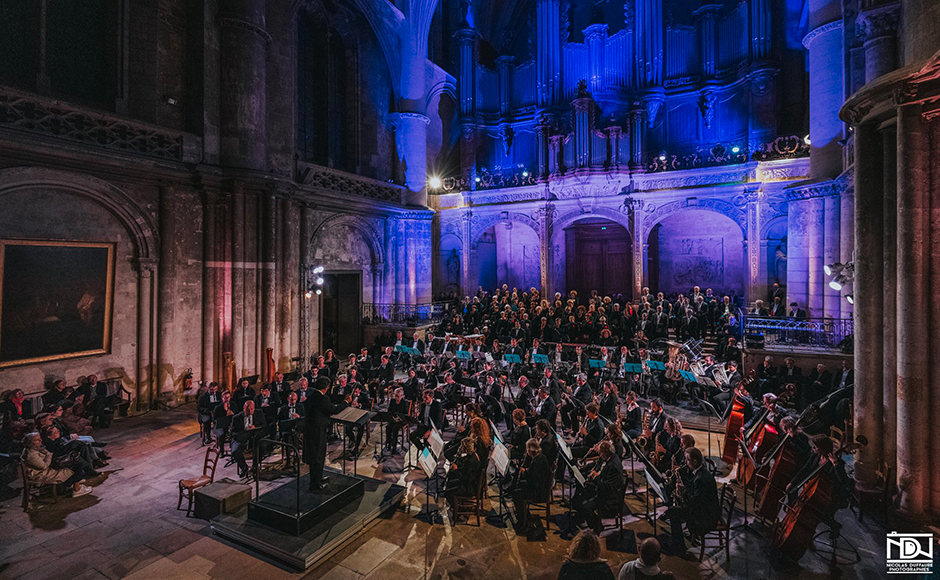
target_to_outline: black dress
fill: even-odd
[[[614,580],[614,576],[610,567],[607,563],[602,561],[594,562],[577,562],[566,559],[559,572],[558,580]]]

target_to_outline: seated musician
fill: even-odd
[[[791,498],[801,491],[798,487],[821,467],[831,464],[832,468],[819,471],[820,475],[831,480],[832,497],[821,520],[829,525],[833,533],[837,534],[841,525],[833,519],[837,511],[848,506],[852,490],[852,483],[845,471],[845,463],[835,450],[833,440],[826,434],[815,435],[810,439],[811,447],[811,455],[797,472],[786,488],[787,493],[791,494]]]
[[[556,408],[554,400],[549,397],[548,389],[540,388],[538,392],[538,399],[533,410],[534,418],[544,420],[550,425],[554,425],[556,420]]]
[[[685,502],[681,505],[669,507],[664,516],[670,523],[672,538],[672,554],[680,555],[685,553],[686,547],[682,527],[683,522],[693,536],[701,536],[716,529],[720,514],[718,491],[714,476],[703,465],[703,456],[700,450],[694,447],[685,450],[685,462],[691,473],[684,494]]]
[[[672,458],[681,450],[681,438],[683,434],[682,426],[680,421],[673,417],[668,417],[665,422],[665,427],[657,436],[657,441],[660,447],[665,450],[662,454],[658,467],[662,470],[668,469],[671,465]]]
[[[402,386],[404,397],[409,401],[416,401],[420,393],[421,385],[418,379],[416,370],[413,368],[407,370],[407,379]]]
[[[497,423],[503,420],[502,413],[499,403],[501,401],[502,389],[501,385],[497,382],[495,374],[488,374],[486,377],[485,386],[480,394],[483,395],[481,405],[489,416]]]
[[[483,418],[479,416],[474,416],[469,423],[469,438],[474,439],[475,449],[482,469],[486,471],[488,467],[490,456],[493,446],[493,441],[488,422]]]
[[[598,447],[599,460],[587,475],[585,485],[577,491],[571,503],[576,512],[575,525],[582,520],[586,522],[594,532],[599,534],[602,530],[601,518],[613,515],[622,509],[624,474],[620,460],[614,453],[613,447],[609,441],[602,441]]]
[[[441,431],[444,425],[443,408],[440,402],[434,398],[434,392],[430,390],[425,390],[423,394],[422,408],[419,417],[419,424],[410,436],[410,440],[418,449],[422,449],[426,446],[425,442],[433,427]]]
[[[454,516],[452,521],[456,521],[456,497],[471,497],[476,495],[480,481],[481,473],[481,465],[475,449],[475,441],[473,437],[467,437],[461,441],[458,454],[454,459],[446,475],[444,489],[444,495]]]
[[[658,398],[653,398],[650,402],[650,411],[648,429],[643,435],[647,437],[657,437],[665,428],[666,421],[668,417],[664,410],[662,399]]]
[[[260,392],[254,399],[256,408],[261,410],[265,414],[265,418],[269,426],[272,427],[276,424],[277,414],[280,405],[280,401],[275,392],[273,392],[270,384],[265,384],[261,387]]]
[[[210,382],[206,391],[199,398],[197,402],[197,415],[200,426],[200,431],[202,435],[202,445],[210,444],[212,435],[211,429],[213,416],[216,408],[221,402],[221,396],[218,392],[218,382]]]
[[[619,404],[619,398],[616,385],[611,381],[604,381],[603,386],[603,393],[599,402],[599,414],[603,417],[611,421],[617,420],[617,411]]]
[[[525,361],[529,365],[534,368],[535,364],[533,355],[539,354],[543,354],[539,338],[533,338],[532,342],[532,346],[527,350]]]
[[[214,426],[213,433],[219,443],[220,451],[224,453],[224,445],[228,431],[231,426],[232,419],[236,413],[234,411],[234,405],[232,402],[232,393],[226,390],[221,393],[221,403],[215,408],[213,422]]]
[[[635,439],[641,434],[642,422],[642,411],[637,402],[637,393],[631,390],[626,393],[625,397],[626,407],[624,415],[621,419],[621,428],[631,439]]]
[[[398,387],[393,391],[393,395],[388,407],[388,412],[394,414],[387,423],[385,447],[393,453],[397,453],[399,435],[405,424],[405,420],[399,416],[407,416],[411,407],[410,401],[405,398],[404,390],[402,387]]]
[[[515,410],[521,410],[525,416],[531,414],[531,404],[534,394],[530,385],[527,375],[521,375],[518,382],[519,389],[512,404],[506,404],[507,409],[511,407]],[[512,418],[512,412],[507,415],[507,428],[513,429]]]
[[[375,377],[379,382],[376,393],[370,393],[374,400],[377,398],[380,402],[384,402],[384,390],[386,386],[394,380],[394,376],[395,368],[390,356],[387,354],[382,354],[380,365],[375,370]]]
[[[551,476],[552,468],[549,458],[544,454],[539,439],[531,438],[524,443],[525,458],[520,468],[518,481],[513,491],[513,503],[515,520],[514,529],[520,535],[525,534],[531,526],[528,505],[533,502],[544,502],[550,500],[552,481]]]
[[[347,397],[347,403],[351,407],[368,411],[372,409],[372,400],[368,393],[362,389],[359,384],[352,386],[351,391]],[[357,429],[350,425],[347,425],[345,431],[346,436],[354,446],[349,455],[357,455],[362,438],[365,432],[369,430],[370,425],[368,421],[366,425],[363,429]]]
[[[745,421],[749,421],[753,415],[754,411],[753,408],[754,404],[749,392],[750,383],[743,381],[739,381],[732,391],[717,394],[712,399],[713,403],[717,409],[722,410],[723,414],[727,415],[729,407],[732,403],[735,397],[744,405],[744,417]]]
[[[561,399],[562,389],[560,381],[553,377],[553,370],[551,366],[546,366],[543,372],[543,377],[540,383],[540,387],[546,389],[556,406],[561,404]]]
[[[463,386],[455,380],[455,376],[451,371],[444,374],[444,384],[438,386],[439,391],[442,402],[442,409],[449,409],[455,408],[461,403],[460,399],[463,390]]]
[[[584,457],[590,449],[596,445],[604,438],[605,430],[598,415],[598,405],[595,403],[589,403],[586,407],[586,421],[580,430],[578,439],[571,449],[573,457],[580,459]]]
[[[769,391],[774,391],[777,387],[778,368],[774,364],[773,357],[769,355],[764,357],[761,365],[757,369],[757,377],[763,388]]]
[[[298,432],[302,431],[303,426],[298,424],[302,422],[305,415],[305,406],[299,402],[297,392],[288,392],[285,404],[278,409],[277,418],[279,429],[278,439],[292,443],[298,443],[297,436]],[[287,465],[290,466],[292,462],[292,456],[288,452],[287,457]]]
[[[584,373],[579,373],[576,378],[576,384],[574,391],[571,395],[565,394],[562,395],[563,402],[561,406],[561,414],[562,422],[565,428],[572,432],[577,432],[579,428],[580,417],[584,416],[585,410],[585,406],[591,402],[593,398],[593,392],[587,381],[587,375]]]
[[[286,401],[288,393],[291,391],[291,386],[290,382],[286,380],[283,372],[277,371],[275,374],[274,380],[272,386],[273,391],[280,397],[281,401]]]
[[[248,379],[244,378],[240,380],[238,385],[233,393],[233,403],[236,409],[242,409],[246,401],[254,401],[256,393],[249,383]]]
[[[252,433],[262,433],[266,427],[266,421],[264,413],[256,408],[254,401],[246,400],[242,412],[232,418],[232,455],[238,466],[238,474],[240,478],[248,477],[249,469],[244,454],[246,447],[253,448]],[[260,459],[256,454],[253,458],[253,468],[256,468]]]
[[[519,345],[519,341],[515,338],[510,338],[510,346],[504,350],[504,355],[509,354],[519,356],[521,360],[525,355],[524,349]],[[517,325],[518,327],[518,320]]]
[[[535,429],[535,437],[539,442],[541,451],[545,456],[551,465],[555,465],[557,461],[559,451],[557,441],[550,425],[547,420],[541,419],[536,422]]]
[[[455,427],[455,433],[454,438],[444,444],[443,451],[444,457],[451,461],[457,456],[462,440],[471,436],[471,427],[474,420],[483,414],[480,406],[475,403],[469,403],[464,406],[464,421]]]
[[[786,411],[777,404],[777,396],[772,393],[765,393],[762,398],[762,403],[763,407],[767,412],[764,418],[775,426],[778,426],[780,419],[786,415]],[[749,431],[763,414],[754,413],[750,420],[746,422],[742,428],[742,433]]]
[[[686,463],[686,451],[691,448],[695,447],[695,441],[693,436],[689,434],[683,434],[680,439],[680,449],[673,457],[671,465],[671,476],[667,470],[664,488],[668,504],[673,505],[680,503],[679,499],[684,500],[684,497],[677,498],[677,489],[682,485],[682,494],[687,489],[693,475],[692,471]]]
[[[783,433],[789,436],[793,443],[796,457],[795,464],[798,466],[804,466],[811,455],[811,446],[809,438],[799,427],[795,418],[787,415],[780,420],[780,428]]]
[[[526,412],[522,409],[514,409],[511,415],[513,424],[513,428],[510,433],[508,440],[509,445],[510,457],[513,460],[521,461],[525,454],[525,447],[526,443],[532,436],[532,432],[526,420]]]

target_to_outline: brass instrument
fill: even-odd
[[[688,497],[684,482],[681,476],[678,472],[683,466],[677,468],[675,464],[675,455],[671,459],[671,466],[664,474],[664,480],[667,487],[673,485],[672,498],[672,503],[676,506],[681,506],[687,504]]]
[[[645,434],[650,433],[649,425],[650,425],[650,410],[644,410],[642,414],[641,423],[641,435],[636,438],[635,443],[640,450],[645,450],[648,443],[648,436]]]

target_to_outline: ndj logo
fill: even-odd
[[[912,574],[931,573],[933,564],[933,533],[914,533],[904,534],[896,532],[892,532],[887,535],[886,549],[887,553],[887,574]]]

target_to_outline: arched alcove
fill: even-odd
[[[651,281],[651,290],[668,293],[688,293],[694,285],[714,289],[715,293],[723,293],[733,290],[739,295],[743,295],[745,284],[745,272],[743,234],[739,225],[730,218],[718,212],[696,209],[685,209],[671,214],[652,225],[647,243],[649,247],[648,262],[649,280],[658,280],[658,285],[654,288]]]
[[[598,217],[589,217],[576,221],[564,229],[565,237],[565,266],[566,280],[565,291],[577,290],[580,296],[589,296],[592,290],[596,290],[602,295],[622,294],[626,296],[632,295],[633,286],[632,265],[632,249],[631,236],[625,227],[613,221]]]
[[[520,221],[505,221],[493,225],[481,233],[476,244],[476,257],[479,285],[488,291],[504,284],[521,289],[541,288],[540,252],[538,233],[529,225]]]

